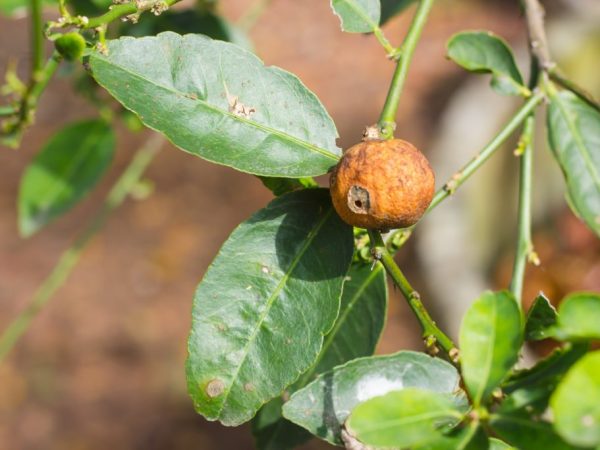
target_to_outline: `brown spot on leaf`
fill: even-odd
[[[222,380],[216,379],[212,379],[207,385],[205,390],[207,395],[211,398],[213,398],[217,397],[223,393],[225,389],[225,386]]]

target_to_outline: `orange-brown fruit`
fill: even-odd
[[[333,172],[330,181],[330,190],[334,206],[337,212],[346,223],[357,227],[380,230],[407,227],[417,222],[422,216],[431,202],[435,187],[434,174],[425,156],[409,142],[398,139],[384,141],[380,140],[368,140],[355,145],[347,150]]]

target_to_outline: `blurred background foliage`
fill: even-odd
[[[184,364],[193,290],[212,258],[233,227],[272,198],[257,179],[170,149],[160,154],[147,175],[155,189],[144,202],[130,201],[116,213],[88,249],[75,272],[0,369],[0,449],[194,449],[253,448],[249,426],[229,430],[195,415],[185,387]],[[209,33],[254,49],[265,62],[296,73],[321,99],[337,124],[342,148],[359,141],[364,126],[375,121],[385,97],[392,66],[373,37],[340,33],[338,22],[324,0],[274,0],[259,18],[251,0],[222,0],[218,5],[208,2],[191,14],[181,12],[191,4],[185,1],[161,21],[148,14],[122,31],[137,37],[168,29]],[[455,32],[466,29],[490,29],[512,43],[522,68],[526,69],[526,36],[517,1],[439,0],[435,6],[412,65],[398,119],[397,136],[415,142],[430,158],[440,185],[499,129],[519,101],[492,93],[485,78],[470,76],[444,58],[446,39]],[[444,205],[423,220],[411,242],[399,253],[398,260],[437,318],[454,336],[465,308],[485,288],[506,286],[512,265],[512,243],[516,233],[517,161],[512,154],[514,140]],[[109,175],[87,201],[28,241],[17,238],[16,203],[20,173],[47,138],[71,120],[95,117],[93,105],[77,94],[83,89],[91,99],[104,94],[85,86],[89,79],[80,75],[76,87],[70,80],[76,66],[64,66],[42,99],[35,125],[26,133],[20,151],[0,150],[0,328],[4,328],[23,307],[105,193],[145,135],[118,128],[118,152]],[[573,290],[600,290],[600,243],[565,206],[563,180],[551,160],[544,134],[537,133],[533,240],[542,265],[527,270],[524,299],[531,302],[540,289],[554,302]],[[559,0],[547,3],[550,46],[563,71],[596,96],[600,96],[600,6],[596,0]],[[378,350],[382,352],[421,347],[417,325],[397,293],[392,290],[388,323]],[[17,18],[0,18],[0,72],[16,61],[24,76],[28,65],[28,22],[17,11]],[[400,42],[411,17],[405,13],[387,22],[385,31],[391,42]],[[106,0],[77,1],[82,13],[95,15],[105,7]],[[547,352],[553,343],[542,341],[528,357]],[[324,443],[312,441],[304,449],[327,448]],[[257,19],[247,36],[242,31]],[[57,17],[50,7],[46,18]]]

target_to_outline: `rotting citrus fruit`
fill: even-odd
[[[346,150],[340,161],[333,171],[330,181],[330,190],[334,206],[337,212],[345,222],[356,227],[380,230],[408,227],[417,222],[422,216],[431,202],[435,187],[434,174],[425,156],[409,142],[400,139],[386,140],[373,140],[364,141]]]

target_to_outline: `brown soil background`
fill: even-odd
[[[128,201],[113,216],[86,251],[79,265],[5,362],[0,365],[0,448],[9,450],[182,449],[251,449],[252,439],[248,425],[231,430],[197,416],[186,393],[184,367],[192,297],[197,284],[217,250],[235,226],[269,201],[271,194],[254,178],[207,162],[170,147],[163,150],[146,175],[157,186],[153,195],[145,201]],[[342,34],[326,0],[276,0],[250,33],[257,51],[267,64],[281,67],[297,74],[322,100],[336,122],[344,148],[358,141],[364,126],[376,121],[393,68],[373,37]],[[27,132],[20,151],[0,150],[0,330],[22,309],[74,236],[80,230],[144,136],[120,131],[117,157],[109,175],[92,196],[71,212],[28,241],[17,238],[15,202],[21,171],[47,138],[69,121],[94,115],[94,111],[74,94],[67,79],[55,79],[41,102],[35,126]],[[465,75],[444,57],[446,39],[456,31],[473,28],[490,29],[512,41],[524,39],[521,19],[513,2],[438,2],[414,58],[399,115],[397,136],[414,142],[425,152],[443,105]],[[405,348],[420,348],[417,325],[397,293],[392,290],[389,320],[378,351],[389,352]],[[27,21],[0,19],[0,71],[11,58],[27,61]],[[391,42],[399,43],[411,18],[406,14],[385,27]],[[234,20],[251,4],[243,0],[222,0],[223,15]],[[401,261],[418,288],[425,288],[408,247]],[[326,448],[324,444],[314,441],[304,449]]]

